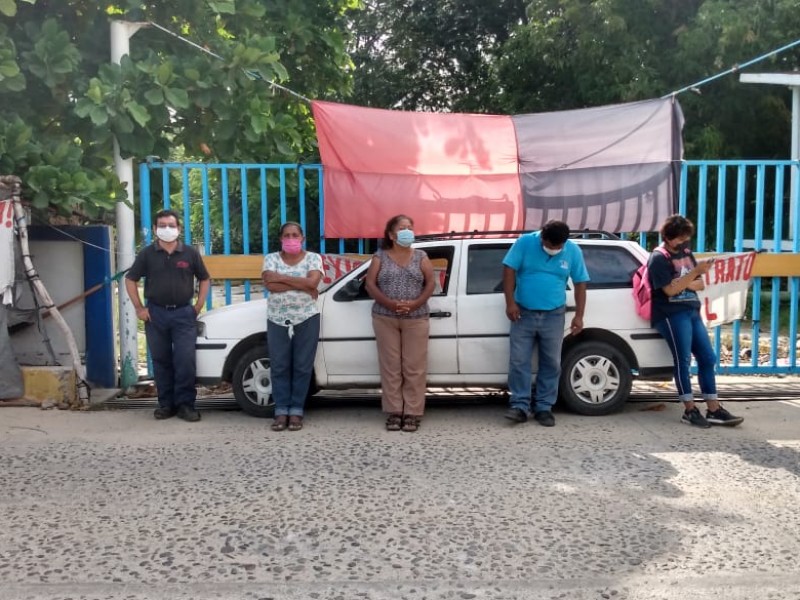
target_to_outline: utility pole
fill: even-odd
[[[134,194],[133,162],[131,158],[125,159],[121,157],[118,141],[115,136],[113,143],[115,172],[125,188],[130,205],[120,198],[116,203],[117,245],[117,271],[129,268],[133,263],[135,256],[135,220],[133,208]],[[119,327],[120,343],[120,385],[123,390],[130,388],[138,382],[138,322],[134,308],[125,290],[124,277],[118,281]],[[129,54],[130,38],[141,28],[148,24],[115,20],[111,20],[111,62],[119,65],[122,57]]]

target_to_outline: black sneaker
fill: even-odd
[[[701,428],[710,428],[711,424],[704,418],[697,407],[690,410],[685,411],[681,418],[681,422],[685,424]]]
[[[181,405],[177,411],[177,417],[188,422],[196,422],[201,420],[200,413],[195,409],[186,405]]]
[[[742,423],[744,419],[733,415],[721,406],[715,411],[707,411],[706,416],[706,420],[712,425],[729,426],[731,427],[736,426]]]
[[[524,410],[517,408],[509,408],[504,415],[505,418],[518,423],[525,423],[528,419],[528,414]]]
[[[157,420],[161,420],[168,419],[176,415],[177,411],[173,408],[164,408],[160,407],[154,410],[154,418]]]
[[[555,426],[555,420],[552,412],[548,411],[538,411],[534,413],[534,419],[541,425],[545,427],[551,427]]]

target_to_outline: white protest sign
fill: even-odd
[[[724,254],[718,257],[713,266],[704,277],[705,289],[698,292],[702,304],[701,311],[703,319],[708,327],[712,327],[731,322],[743,318],[746,308],[747,295],[751,282],[751,275],[756,256],[756,252]]]

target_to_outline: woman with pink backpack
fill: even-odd
[[[697,262],[689,247],[689,242],[694,232],[694,224],[688,219],[678,214],[667,217],[660,230],[663,244],[651,253],[647,267],[652,294],[651,324],[665,339],[673,355],[675,381],[679,399],[684,405],[684,412],[680,422],[697,427],[708,428],[713,425],[736,426],[743,422],[743,418],[734,416],[719,404],[717,395],[715,371],[717,358],[710,343],[708,333],[700,314],[701,303],[697,293],[704,288],[703,276],[712,267],[714,259]],[[703,399],[707,407],[706,416],[702,415],[694,403],[690,373],[692,354],[697,362],[699,383]]]

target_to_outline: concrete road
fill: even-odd
[[[230,411],[206,411],[202,422],[154,421],[149,410],[74,413],[21,408],[0,408],[0,599],[124,599],[128,600],[283,599],[504,599],[619,600],[800,599],[800,400],[728,404],[731,411],[747,417],[741,428],[698,430],[679,424],[679,406],[635,403],[618,415],[592,419],[558,412],[556,428],[507,424],[498,405],[431,406],[418,434],[385,432],[376,404],[324,405],[311,409],[302,432],[271,433],[268,422]]]

